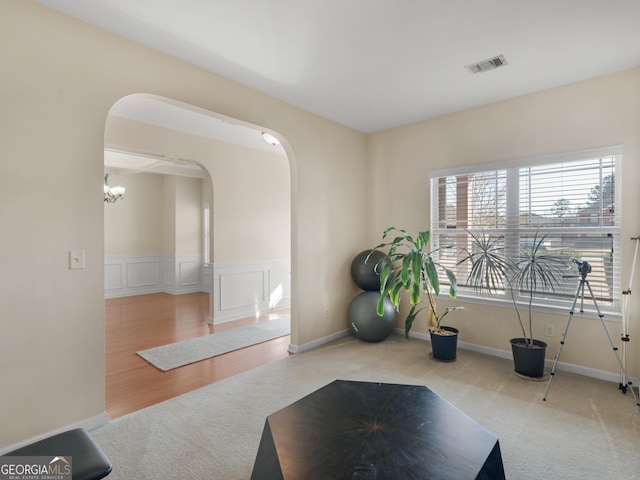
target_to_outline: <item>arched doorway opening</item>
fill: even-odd
[[[105,171],[111,170],[113,185],[123,183],[127,190],[121,203],[105,204],[105,298],[119,298],[139,294],[145,295],[159,289],[174,296],[183,296],[199,289],[210,293],[206,315],[210,327],[200,325],[202,335],[226,328],[236,321],[288,309],[291,301],[290,263],[291,255],[291,195],[289,162],[281,147],[276,151],[261,138],[262,131],[174,101],[149,95],[135,95],[119,100],[111,110],[105,131]],[[109,225],[110,216],[129,201],[129,208],[137,196],[140,203],[147,203],[148,213],[138,211],[126,226]],[[206,239],[204,212],[208,204],[211,231]],[[213,374],[222,366],[202,366],[207,372],[199,372],[198,376]],[[169,378],[168,372],[148,373],[159,381]],[[286,355],[288,341],[279,343],[280,355]],[[234,366],[223,367],[222,376],[234,371]],[[170,303],[164,310],[187,308]],[[148,302],[145,308],[154,313],[155,306]],[[211,253],[210,262],[205,261],[206,249]],[[154,215],[156,234],[151,232]],[[157,216],[153,205],[163,212]],[[183,221],[183,215],[190,217],[191,221]],[[202,310],[202,301],[194,308]],[[136,229],[136,222],[145,225]],[[107,377],[107,397],[110,388]]]

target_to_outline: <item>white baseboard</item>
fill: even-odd
[[[323,345],[339,339],[343,337],[347,336],[351,333],[350,329],[346,329],[335,333],[307,343],[300,345],[290,344],[287,350],[291,353],[300,353]]]
[[[562,371],[611,382],[619,383],[620,379],[620,374],[563,362],[558,360],[556,371]],[[458,345],[460,348],[506,359],[513,360],[512,352],[505,350],[491,348],[465,342],[459,342]],[[550,370],[553,368],[554,360],[550,359],[545,359],[545,367]],[[629,378],[633,385],[638,385],[638,379]]]
[[[14,444],[1,448],[0,449],[0,455],[3,455],[7,453],[60,433],[77,428],[84,428],[88,431],[91,431],[108,423],[108,418],[106,412],[102,412],[104,413],[65,426],[30,438]]]
[[[557,365],[556,370],[585,376],[593,378],[616,383],[620,383],[620,374],[582,366],[559,361]],[[459,348],[509,360],[513,360],[512,352],[507,350],[497,349],[471,343],[458,341]],[[412,332],[409,337],[430,341],[430,335],[427,333]],[[554,360],[545,359],[545,367],[550,370],[553,366]],[[627,380],[632,382],[635,389],[640,383],[638,378],[628,378]],[[404,335],[404,329],[395,329],[396,333]]]

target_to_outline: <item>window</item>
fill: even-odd
[[[470,288],[466,283],[468,273],[464,264],[456,266],[463,248],[471,248],[470,233],[490,235],[496,240],[507,258],[515,262],[522,251],[532,247],[534,237],[545,236],[542,248],[546,254],[557,255],[566,262],[566,269],[555,292],[538,292],[535,303],[552,306],[569,307],[574,300],[579,283],[577,263],[587,262],[591,269],[587,279],[600,308],[609,311],[619,311],[620,293],[619,275],[620,255],[620,192],[617,174],[623,147],[609,147],[601,149],[459,169],[431,172],[432,213],[431,217],[432,247],[437,250],[440,263],[457,272],[461,297],[489,298],[486,294]],[[504,279],[501,289],[489,297],[496,301],[511,299],[504,290]],[[592,307],[591,294],[584,288],[585,308]],[[529,292],[519,291],[516,296],[526,296]]]
[[[204,201],[202,210],[203,214],[203,226],[202,230],[203,236],[202,242],[203,240],[204,263],[208,265],[211,261],[210,248],[211,239],[210,226],[210,204]]]

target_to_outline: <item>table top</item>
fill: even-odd
[[[477,478],[489,457],[493,463],[499,461],[498,470],[502,472],[502,462],[497,438],[462,412],[424,386],[390,384],[337,380],[268,417],[267,426],[270,430],[284,479],[339,478],[399,478],[406,479],[440,478],[454,479]]]

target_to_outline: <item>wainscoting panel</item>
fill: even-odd
[[[177,255],[174,257],[165,257],[165,276],[166,280],[165,291],[169,293],[176,294],[192,293],[194,292],[203,291],[203,286],[201,282],[203,263],[203,255],[195,254],[191,255]]]
[[[163,270],[163,274],[164,282],[165,287],[171,290],[175,289],[176,281],[176,277],[175,273],[176,267],[176,259],[172,256],[164,256]]]
[[[223,312],[249,307],[255,314],[255,306],[262,304],[264,301],[264,292],[266,288],[265,281],[265,271],[258,271],[236,272],[231,272],[219,275],[220,302],[219,309]]]
[[[290,264],[290,261],[282,261],[271,264],[269,271],[268,290],[268,295],[266,299],[268,302],[268,308],[271,310],[282,308],[289,308],[291,301]]]
[[[126,285],[131,288],[144,287],[158,287],[160,284],[160,274],[161,268],[157,259],[152,258],[152,259],[142,261],[131,261],[126,264]]]
[[[204,265],[201,270],[202,272],[201,281],[202,279],[202,291],[212,294],[213,292],[213,265],[209,263]]]
[[[123,255],[105,257],[105,298],[111,298],[144,294],[150,293],[154,293],[162,291],[162,255]]]
[[[191,255],[126,255],[105,257],[105,298],[112,298],[162,292],[177,294],[189,293],[203,291],[201,270],[203,266],[203,256],[198,254]]]
[[[199,273],[201,265],[200,261],[190,260],[182,260],[179,264],[179,270],[180,286],[200,286],[200,277]]]
[[[219,323],[247,317],[279,309],[290,307],[291,298],[290,287],[290,262],[287,258],[256,262],[213,263],[213,301],[210,306],[210,322]]]
[[[105,292],[122,289],[123,285],[123,269],[121,263],[115,263],[111,264],[105,261]]]

